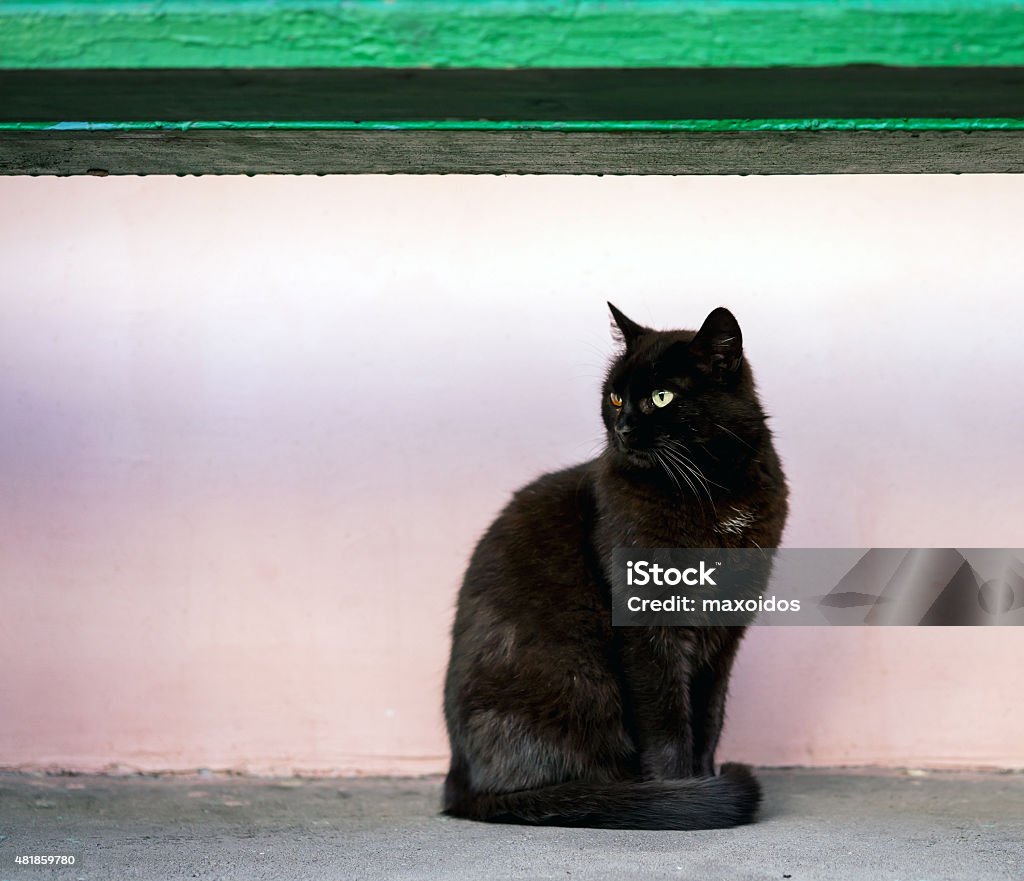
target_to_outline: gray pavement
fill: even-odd
[[[760,772],[767,796],[760,823],[736,829],[706,832],[644,832],[491,826],[438,816],[439,779],[257,779],[215,775],[154,777],[48,776],[0,774],[0,879],[302,879],[448,879],[671,879],[742,881],[749,879],[920,881],[944,879],[1024,881],[1024,774],[1006,774],[773,770]],[[14,854],[76,854],[77,864],[70,869],[22,868],[13,863]]]

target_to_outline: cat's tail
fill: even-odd
[[[445,813],[456,817],[498,823],[623,829],[696,830],[730,827],[752,822],[761,800],[760,786],[747,765],[724,764],[719,776],[674,780],[597,784],[572,782],[536,789],[497,794],[450,793],[446,798]]]

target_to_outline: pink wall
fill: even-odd
[[[742,323],[794,488],[789,546],[1020,546],[1024,519],[1024,397],[1020,393],[1024,315],[1024,177],[896,178],[402,178],[2,179],[0,187],[0,766],[432,772],[445,764],[439,695],[453,595],[475,537],[515,487],[543,471],[586,457],[600,440],[596,386],[609,348],[604,299],[651,323],[692,325],[719,302],[732,306]],[[1013,630],[778,629],[752,632],[736,675],[724,756],[768,763],[1024,766],[1024,703],[1019,700],[1024,633]]]

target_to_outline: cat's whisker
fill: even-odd
[[[652,451],[653,456],[660,466],[674,483],[678,491],[681,493],[681,486],[678,480],[666,461],[657,451]]]
[[[717,510],[705,478],[698,468],[696,471],[685,462],[678,458],[678,454],[672,451],[667,447],[662,447],[662,451],[679,466],[694,477],[706,494],[711,505],[712,511],[717,520]]]
[[[756,453],[758,450],[734,432],[722,425],[717,423],[712,423],[718,428],[727,433]]]
[[[705,483],[712,485],[724,490],[728,488],[708,478],[694,461],[687,455],[681,452],[679,448],[686,450],[685,446],[669,438],[665,445],[675,450],[678,456],[688,464],[691,469],[696,472]]]
[[[711,506],[712,513],[718,518],[718,512],[715,507],[715,501],[709,491],[707,486],[693,470],[684,464],[680,463],[685,473],[689,473],[703,492],[708,497],[708,501]],[[694,493],[700,501],[701,508],[703,506],[703,501],[694,487]]]
[[[677,473],[684,480],[700,506],[703,512],[703,501],[696,487],[684,471],[678,470]]]
[[[661,451],[667,455],[658,455],[658,459],[662,462],[667,474],[671,477],[680,493],[682,491],[682,487],[679,481],[680,476],[687,485],[690,491],[701,505],[703,507],[702,500],[695,486],[684,471],[678,468],[678,464],[668,456],[666,450]]]
[[[681,492],[681,486],[676,478],[681,477],[686,483],[703,510],[703,500],[694,483],[687,474],[688,469],[680,467],[682,465],[671,453],[666,447],[662,446],[660,451],[663,456],[656,452],[654,453],[662,463],[667,473],[672,477]],[[713,512],[715,504],[711,501]],[[670,466],[675,465],[674,469]]]
[[[574,452],[582,449],[586,449],[588,455],[592,457],[602,454],[607,449],[607,437],[603,435],[581,441],[574,446]]]
[[[696,441],[704,450],[706,454],[717,462],[720,461],[718,457],[714,455],[714,454],[706,444],[700,441]]]

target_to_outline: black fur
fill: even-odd
[[[611,627],[608,572],[614,547],[778,547],[787,514],[786,484],[743,352],[741,330],[729,310],[715,309],[699,331],[658,332],[634,323],[609,303],[624,350],[613,360],[605,382],[602,411],[609,443],[597,459],[538,479],[517,493],[477,545],[460,591],[445,691],[445,711],[453,757],[444,795],[444,811],[454,816],[494,822],[649,829],[702,829],[736,825],[753,820],[760,798],[760,786],[744,765],[725,765],[715,777],[714,756],[723,724],[727,684],[743,628]],[[654,406],[655,390],[675,395],[665,407]]]

